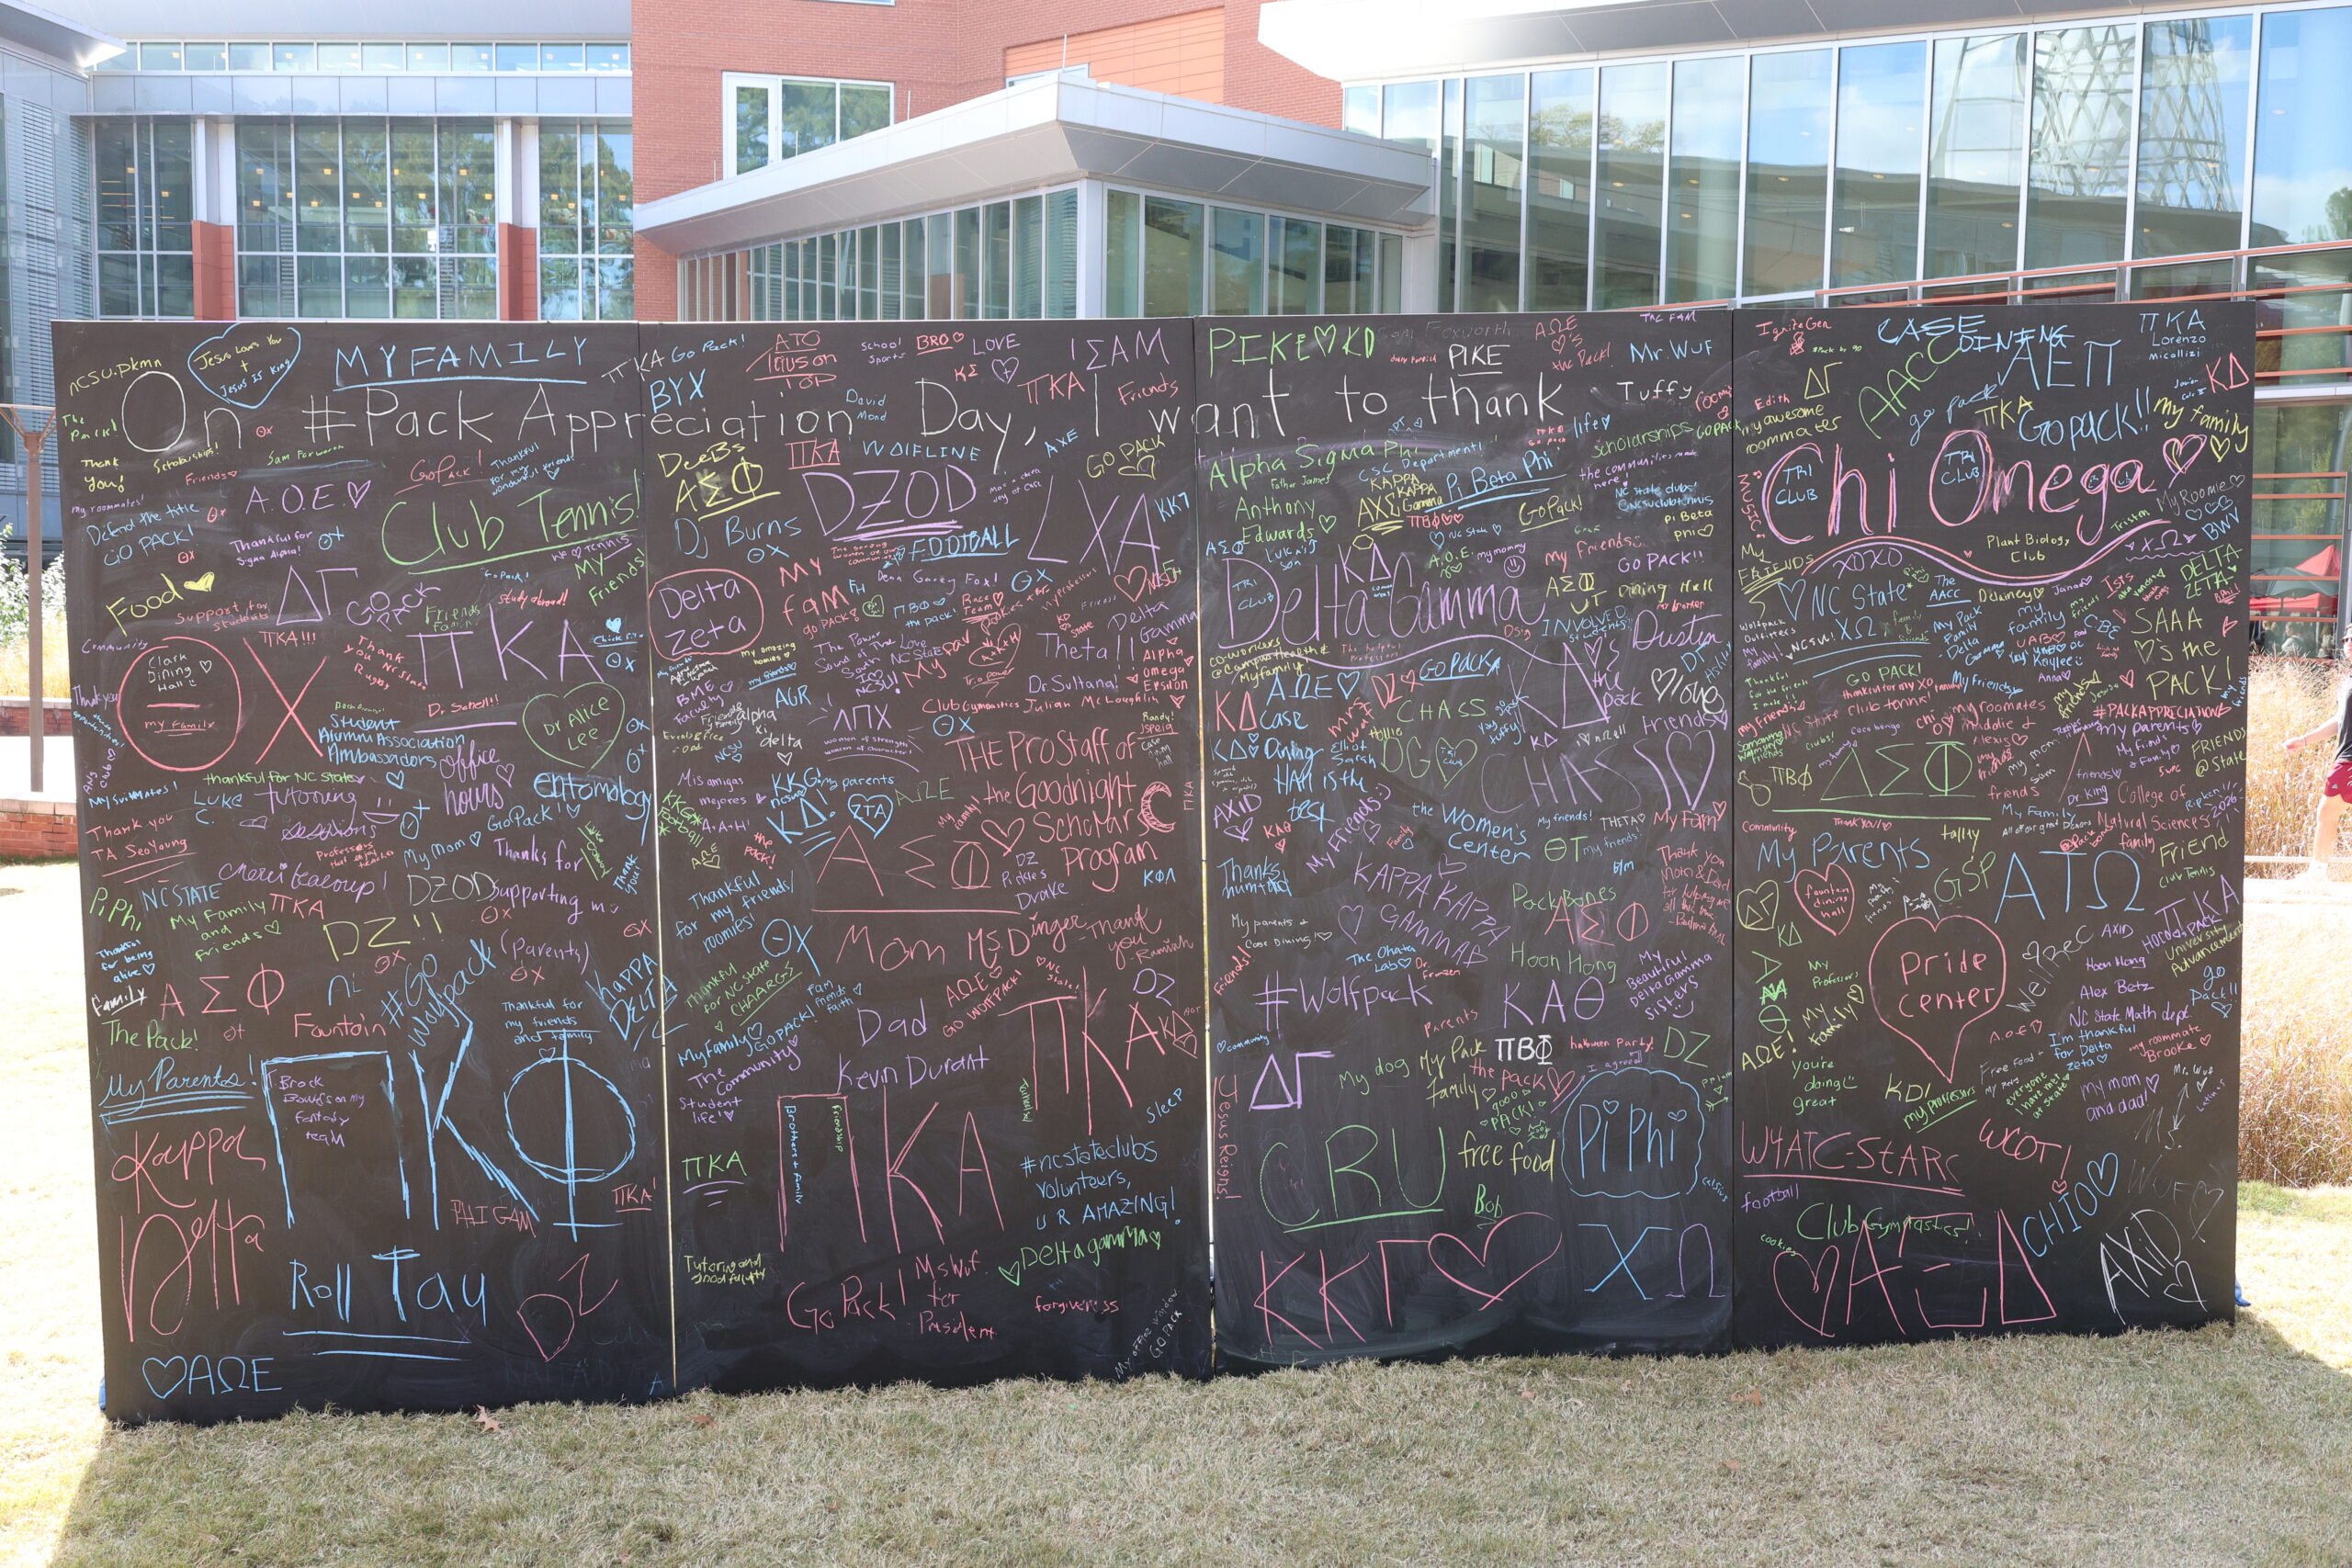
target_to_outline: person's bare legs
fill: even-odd
[[[2315,814],[2311,863],[2302,874],[2303,879],[2326,880],[2330,874],[2329,863],[2336,851],[2341,817],[2346,802],[2339,797],[2332,795],[2324,795]]]

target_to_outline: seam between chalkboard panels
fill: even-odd
[[[1207,703],[1205,688],[1207,663],[1204,614],[1207,522],[1195,504],[1186,510],[1193,520],[1193,597],[1195,661],[1193,695],[1195,708],[1193,770],[1197,819],[1201,998],[1202,1115],[1205,1121],[1196,1191],[1201,1195],[1208,1288],[1204,1375],[1215,1375],[1218,1356],[1218,1317],[1216,1304],[1216,1207],[1214,1177],[1216,1141],[1214,1036],[1210,916],[1207,900],[1209,884]],[[1199,324],[1190,336],[1192,397],[1200,398]],[[1188,488],[1196,492],[1202,487],[1197,433]]]
[[[652,536],[649,525],[640,536],[639,547],[646,559],[640,575],[645,586],[643,614],[647,629],[645,689],[647,707],[648,806],[646,829],[652,871],[648,900],[654,951],[657,1067],[662,1101],[662,1191],[664,1196],[665,1257],[672,1393],[684,1393],[680,1367],[674,1177],[677,1165],[673,1151],[673,1099],[670,1085],[671,1055],[668,1041],[668,1000],[671,988],[666,967],[665,923],[662,907],[663,881],[660,817],[662,755],[658,674],[651,635]],[[631,327],[631,364],[639,363],[644,348],[642,325]],[[640,440],[639,468],[644,468],[644,444]],[[643,376],[637,377],[640,400],[643,394]]]

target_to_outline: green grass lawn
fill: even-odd
[[[8,1121],[0,1151],[0,1305],[9,1374],[0,1385],[0,1550],[27,1563],[680,1564],[1473,1564],[1489,1568],[1567,1564],[2352,1564],[2352,1191],[2248,1188],[2243,1203],[2241,1275],[2256,1307],[2233,1328],[2100,1339],[2047,1338],[1668,1360],[1521,1359],[1334,1370],[1213,1382],[694,1397],[647,1408],[533,1406],[494,1412],[495,1430],[468,1416],[300,1416],[262,1425],[106,1432],[94,1409],[99,1349],[73,868],[0,866],[0,948],[12,990],[0,1050]]]

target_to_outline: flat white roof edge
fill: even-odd
[[[1301,184],[1343,186],[1356,193],[1344,205],[1236,196],[1234,201],[1414,229],[1430,220],[1430,160],[1420,152],[1353,132],[1210,103],[1062,75],[1037,78],[766,167],[637,205],[636,231],[674,254],[707,252],[879,221],[1083,178],[1119,178],[1215,198],[1247,173],[1294,174]],[[1216,180],[1186,185],[1134,172],[1159,147],[1223,169]]]

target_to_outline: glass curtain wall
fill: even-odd
[[[540,318],[547,320],[626,320],[633,318],[632,137],[629,122],[541,120],[538,133],[540,211],[537,233]]]
[[[238,307],[243,316],[494,319],[497,311],[493,136],[488,120],[396,120],[347,118],[243,119],[237,123]]]
[[[2022,34],[1988,38],[1942,39],[1934,42],[1928,153],[1926,276],[1965,276],[2013,268],[2018,265],[2020,192],[2023,178],[2029,39]]]
[[[2245,206],[2245,175],[2252,73],[2253,19],[2243,16],[2150,22],[2144,31],[2138,142],[2133,252],[2138,256],[2192,254],[2237,249]]]
[[[748,319],[767,321],[1067,319],[1077,315],[1078,191],[1068,187],[1003,201],[754,247],[745,254]],[[1129,246],[1141,247],[1142,208],[1131,202],[1123,213],[1114,201],[1111,226],[1114,242],[1124,221]]]
[[[1527,79],[1523,73],[1471,79],[1466,83],[1462,192],[1462,288],[1457,308],[1468,311],[1514,310],[1520,308],[1521,227],[1526,190],[1525,150]]]
[[[2255,245],[2287,244],[2352,239],[2352,92],[2343,62],[2352,59],[2352,6],[2316,11],[2271,13],[2262,19],[2253,221]]]

